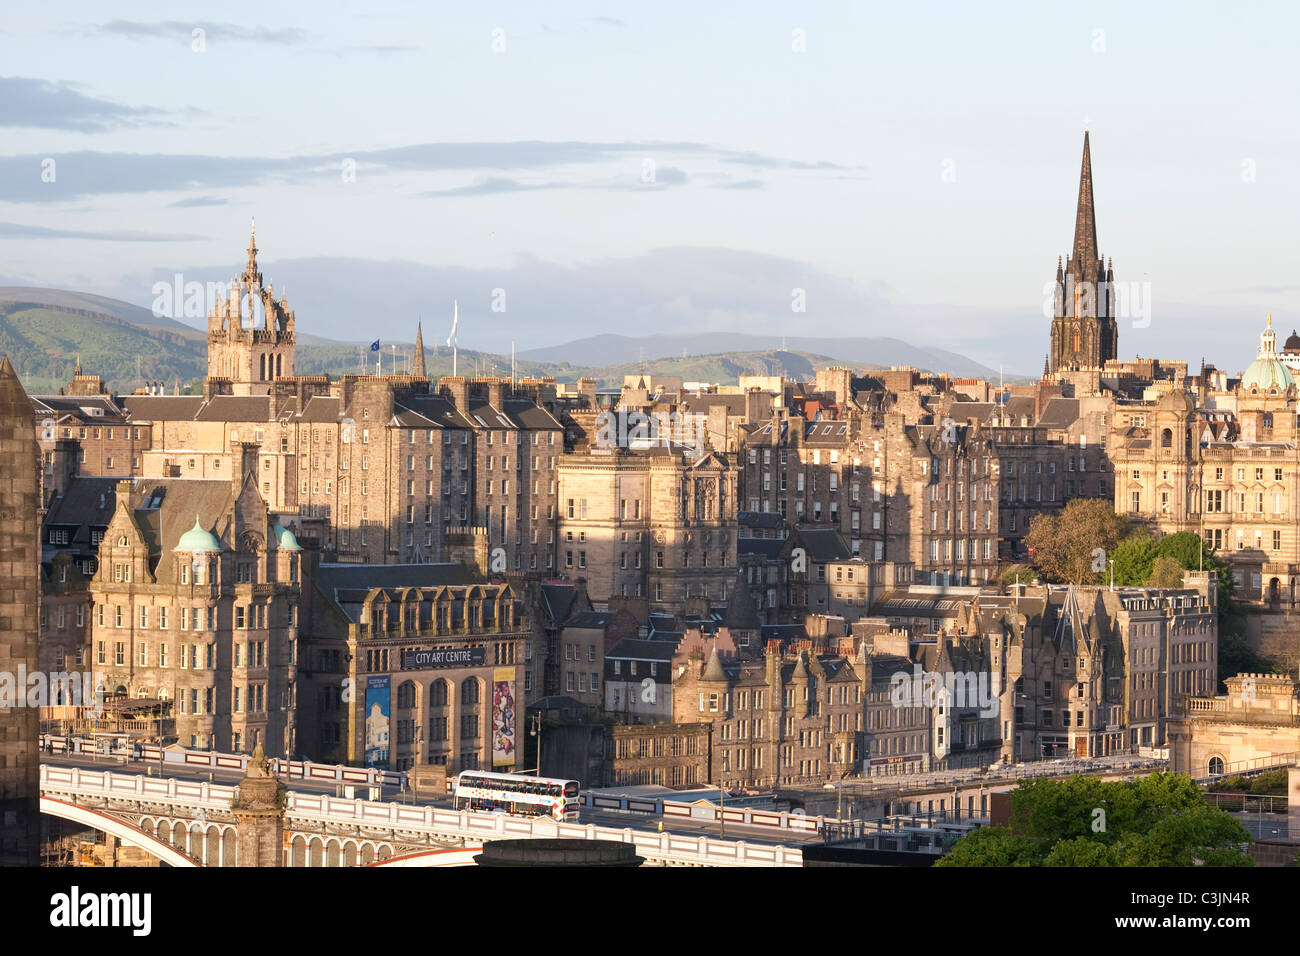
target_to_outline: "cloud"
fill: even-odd
[[[562,182],[524,183],[504,177],[490,177],[465,186],[427,191],[421,195],[428,197],[464,197],[570,188],[577,188],[575,184]]]
[[[618,142],[614,143],[515,141],[509,142],[429,143],[383,149],[283,157],[150,154],[85,151],[56,155],[58,175],[55,182],[45,182],[40,175],[45,155],[0,156],[0,201],[25,202],[65,201],[85,196],[129,193],[207,190],[281,182],[304,183],[316,175],[336,182],[341,163],[347,159],[378,172],[485,171],[481,184],[466,185],[447,195],[464,195],[528,189],[524,182],[486,175],[486,171],[541,171],[559,167],[606,164],[639,158],[638,171],[619,178],[606,177],[583,182],[558,183],[536,188],[653,189],[687,184],[688,176],[684,169],[669,164],[670,159],[695,159],[702,163],[728,161],[735,153],[705,144],[685,142]],[[656,162],[655,182],[642,184],[639,175],[646,159]],[[768,156],[767,168],[802,168],[806,165]],[[843,168],[830,164],[814,164],[821,168]]]
[[[222,206],[229,205],[229,200],[223,198],[209,197],[193,197],[176,201],[169,204],[168,208],[193,208]]]
[[[0,77],[0,127],[18,127],[65,130],[81,132],[103,132],[118,128],[136,127],[159,122],[165,113],[157,109],[127,106],[83,94],[73,84],[25,77]]]
[[[604,26],[620,29],[629,29],[630,26],[627,22],[617,18],[601,16],[586,18],[589,22]]]
[[[297,46],[307,43],[311,35],[308,31],[298,28],[246,27],[238,24],[176,21],[148,22],[121,20],[113,20],[92,29],[99,32],[136,39],[176,39],[189,43],[195,29],[202,29],[208,40],[223,40]]]
[[[728,182],[716,183],[710,188],[733,190],[755,190],[767,188],[765,181],[754,179],[747,179]]]
[[[7,222],[0,222],[0,239],[68,239],[102,241],[141,242],[171,242],[204,241],[209,237],[194,235],[153,233],[125,230],[101,231],[69,230]]]

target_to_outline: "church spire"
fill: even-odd
[[[1085,130],[1073,250],[1073,258],[1077,268],[1082,270],[1099,260],[1096,235],[1089,135]]]
[[[422,330],[421,323],[417,321],[417,334],[415,340],[412,376],[418,380],[427,380],[427,374],[424,349],[422,337]]]

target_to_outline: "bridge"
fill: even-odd
[[[632,843],[650,866],[802,866],[802,852],[795,846],[593,824],[559,823],[547,817],[521,817],[438,808],[434,806],[336,796],[290,789],[284,794],[281,865],[295,867],[466,865],[483,844],[495,839],[571,838]],[[99,829],[174,866],[238,866],[241,860],[239,786],[158,776],[42,764],[40,771],[42,812]],[[801,831],[815,822],[796,819]],[[741,814],[740,824],[751,811],[731,811]],[[789,815],[771,814],[790,823]]]

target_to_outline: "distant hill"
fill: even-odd
[[[782,347],[796,352],[830,357],[827,362],[855,367],[883,367],[906,365],[933,372],[944,372],[961,377],[997,378],[998,372],[963,356],[943,349],[915,346],[900,339],[859,337],[841,338],[786,336],[783,344],[780,336],[719,332],[694,334],[656,334],[640,337],[611,334],[599,334],[560,345],[521,352],[520,357],[531,360],[557,363],[568,362],[575,366],[604,367],[684,355],[710,355],[775,351]]]
[[[85,293],[25,287],[0,287],[0,353],[8,354],[26,387],[34,393],[50,393],[67,384],[78,356],[86,373],[100,375],[113,392],[130,392],[150,381],[193,386],[206,374],[206,333],[127,302]],[[903,364],[965,376],[996,377],[996,372],[952,352],[916,347],[897,339],[793,337],[781,349],[771,336],[713,333],[696,335],[655,335],[642,338],[602,334],[563,345],[519,353],[515,367],[519,376],[551,376],[565,383],[592,376],[604,387],[620,385],[625,375],[641,371],[682,377],[686,381],[734,383],[739,375],[776,375],[807,380],[821,367],[846,364],[858,370]],[[296,370],[300,375],[373,373],[375,357],[364,344],[342,343],[300,333],[296,353]],[[510,375],[510,357],[461,349],[458,368],[461,375]],[[407,370],[413,344],[384,342],[382,373]],[[426,363],[431,378],[452,374],[452,356],[448,348],[436,343],[426,344]]]

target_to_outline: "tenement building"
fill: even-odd
[[[270,514],[258,490],[255,445],[237,445],[233,451],[234,469],[229,480],[141,479],[120,481],[115,488],[114,511],[99,546],[98,566],[90,583],[92,665],[110,696],[152,702],[161,713],[169,701],[179,742],[189,747],[249,753],[259,742],[268,753],[288,756],[298,751],[295,736],[298,613],[303,572],[301,548],[294,535]]]

